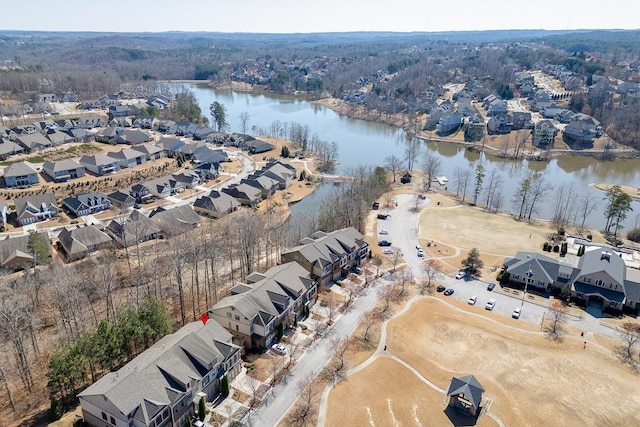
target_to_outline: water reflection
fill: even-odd
[[[310,130],[324,140],[337,142],[339,146],[339,164],[335,173],[345,173],[350,169],[359,165],[383,165],[386,157],[394,155],[402,159],[409,140],[402,130],[389,125],[348,118],[320,105],[307,102],[304,98],[258,93],[215,90],[205,86],[188,85],[196,96],[203,112],[208,113],[210,105],[215,99],[227,108],[227,119],[233,132],[240,131],[239,113],[246,112],[250,115],[248,129],[268,129],[274,121],[299,123],[309,126]],[[578,156],[561,156],[548,162],[507,160],[491,154],[468,150],[466,146],[443,142],[428,141],[419,143],[421,155],[428,151],[441,159],[441,174],[448,177],[452,188],[456,168],[475,168],[480,161],[487,172],[496,167],[503,175],[504,181],[503,199],[505,209],[510,209],[510,202],[522,179],[530,173],[544,173],[549,185],[556,187],[572,184],[578,194],[593,193],[601,198],[602,194],[588,188],[589,183],[606,182],[640,187],[640,160],[602,161],[598,159]],[[589,218],[588,223],[600,227],[604,225],[601,203]],[[552,216],[553,194],[545,200],[539,211],[542,217]],[[323,192],[329,190],[321,190],[312,200],[320,201]],[[634,201],[633,206],[635,213],[640,212],[640,204]],[[418,168],[422,162],[420,156],[415,163]],[[625,224],[629,229],[634,224]]]

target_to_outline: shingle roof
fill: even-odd
[[[31,162],[26,161],[19,162],[13,163],[6,167],[4,173],[5,176],[20,176],[29,174],[34,173],[38,173],[35,167]]]
[[[54,161],[56,162],[49,161],[45,161],[43,165],[43,170],[49,170],[55,172],[70,170],[74,170],[78,168],[84,168],[81,164],[76,161],[69,159],[63,159],[65,160]]]
[[[310,238],[304,239],[301,245],[295,247],[284,253],[298,252],[312,265],[317,263],[322,266],[331,264],[341,257],[356,250],[364,245],[363,236],[353,226],[348,228],[337,230],[331,233],[316,233]]]
[[[161,207],[157,208],[150,213],[150,217],[155,224],[167,235],[176,235],[196,227],[200,224],[200,216],[192,209],[190,205],[181,205],[168,210]]]
[[[58,239],[67,253],[71,255],[82,253],[88,251],[90,246],[98,246],[106,243],[112,240],[108,235],[95,226],[91,225],[69,229],[63,228],[59,234]]]
[[[447,396],[452,396],[460,394],[464,395],[464,399],[468,400],[477,410],[481,402],[482,394],[485,390],[473,375],[469,375],[459,378],[453,377],[447,391]]]

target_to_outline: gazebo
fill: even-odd
[[[460,378],[453,377],[447,390],[447,395],[449,398],[448,406],[453,408],[461,412],[466,413],[472,416],[476,416],[482,400],[482,394],[485,390],[473,375],[468,375]]]

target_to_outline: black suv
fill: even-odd
[[[445,286],[439,285],[436,289],[437,292],[441,292],[445,291],[446,287],[445,289]]]
[[[386,240],[382,240],[378,242],[378,245],[381,246],[391,246],[391,242]]]

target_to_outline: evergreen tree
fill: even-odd
[[[221,394],[223,397],[224,398],[228,397],[230,392],[228,379],[226,375],[224,376],[223,377],[221,383]]]
[[[205,401],[204,397],[201,397],[198,408],[198,417],[200,421],[204,421],[206,414],[206,408]]]
[[[462,265],[467,273],[473,276],[476,276],[480,270],[484,265],[481,259],[477,248],[472,248],[469,252],[466,258],[461,261]]]

